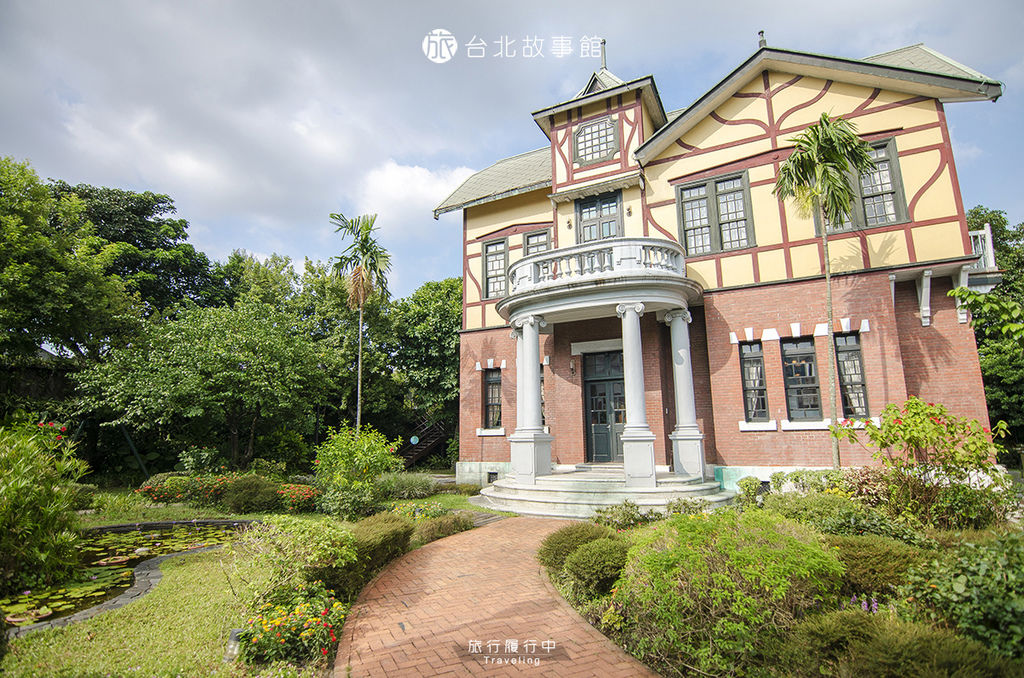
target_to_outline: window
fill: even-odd
[[[501,375],[499,369],[488,369],[483,371],[484,391],[484,410],[483,429],[496,429],[501,427]]]
[[[616,125],[609,116],[597,121],[580,125],[575,132],[574,155],[575,162],[581,165],[592,164],[611,158],[618,150],[618,142]]]
[[[846,417],[866,418],[868,413],[865,382],[861,350],[858,333],[835,335],[836,354],[843,414]]]
[[[584,243],[609,238],[618,237],[622,231],[620,196],[619,192],[615,192],[590,198],[582,199],[577,201],[577,211],[578,235],[580,243]]]
[[[840,232],[900,223],[908,220],[907,210],[894,139],[873,144],[869,154],[875,163],[875,167],[856,178],[851,177],[851,185],[857,193],[850,215],[840,226],[829,226],[829,232]]]
[[[507,249],[505,240],[486,243],[484,247],[485,285],[485,298],[493,298],[505,296],[506,286]]]
[[[742,248],[754,245],[749,193],[746,174],[733,177],[716,179],[698,184],[685,185],[679,189],[680,219],[683,232],[683,241],[688,255],[693,256],[719,251]]]
[[[789,420],[821,420],[821,399],[813,338],[803,338],[781,342],[781,346],[785,388]]]
[[[747,422],[768,421],[767,397],[762,344],[758,342],[740,344],[740,358],[745,416]]]
[[[525,256],[546,251],[550,249],[550,233],[546,228],[545,230],[526,234],[524,241]]]

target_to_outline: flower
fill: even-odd
[[[321,649],[323,655],[327,655],[327,648],[321,648]]]

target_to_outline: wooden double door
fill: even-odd
[[[621,436],[626,418],[623,373],[622,351],[583,354],[584,400],[584,411],[586,435],[586,460],[593,463],[621,462],[623,458]]]

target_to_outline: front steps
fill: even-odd
[[[721,491],[718,482],[706,482],[698,476],[679,476],[666,472],[657,473],[657,486],[653,488],[626,488],[622,464],[611,465],[607,464],[594,465],[580,464],[575,470],[537,477],[535,485],[519,485],[513,473],[482,489],[480,495],[470,498],[471,502],[483,507],[526,515],[573,518],[587,518],[592,516],[595,510],[630,500],[643,510],[662,509],[672,500],[682,498],[701,498],[713,507],[731,502],[736,493]]]

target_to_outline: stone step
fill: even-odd
[[[506,496],[541,497],[554,494],[568,498],[577,497],[587,502],[592,497],[606,497],[614,503],[629,499],[639,502],[663,502],[676,498],[711,495],[720,491],[720,486],[716,482],[665,485],[651,488],[641,488],[627,487],[621,482],[616,485],[603,485],[579,482],[567,483],[539,482],[535,485],[520,485],[507,478],[498,480],[490,486],[492,494]]]
[[[685,492],[696,486],[703,486],[707,484],[702,477],[694,475],[686,476],[677,476],[673,474],[662,474],[657,479],[657,488],[627,488],[623,473],[609,476],[577,472],[575,473],[562,473],[536,477],[536,484],[530,487],[538,487],[547,490],[592,491],[618,491],[655,492],[669,490]],[[510,474],[494,483],[504,485],[517,485],[514,474]],[[710,483],[717,489],[718,483]]]
[[[590,518],[597,509],[621,503],[624,499],[608,494],[593,494],[587,498],[580,496],[567,496],[557,492],[542,493],[530,496],[506,495],[498,491],[492,485],[482,490],[480,495],[470,498],[471,502],[479,506],[526,515],[572,518]],[[639,497],[635,495],[627,497],[644,510],[655,508],[663,508],[671,499],[676,498],[675,492],[658,496]],[[719,491],[713,494],[701,496],[713,508],[731,503],[736,493]]]

